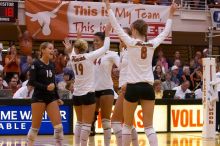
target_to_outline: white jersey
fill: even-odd
[[[119,74],[119,87],[122,87],[122,85],[126,84],[127,80],[127,74],[128,64],[127,49],[123,48],[120,54],[120,58],[119,71],[120,71]]]
[[[111,24],[116,32],[128,48],[128,67],[127,82],[130,83],[147,82],[153,85],[154,79],[152,68],[152,60],[155,48],[157,48],[168,35],[171,30],[172,24],[172,20],[170,19],[167,20],[165,28],[162,33],[161,33],[155,38],[147,42],[144,42],[138,39],[131,38],[128,34],[127,35],[118,23],[112,10],[110,10],[109,13],[109,17]]]
[[[118,52],[108,51],[105,54],[99,58],[95,60],[95,90],[98,91],[109,89],[113,89],[113,83],[111,75],[112,71],[112,68],[114,64],[118,67],[119,65],[120,59],[117,53]]]
[[[219,81],[220,79],[220,72],[217,72],[216,75],[216,81]],[[220,92],[220,84],[218,84],[217,87],[217,91]]]
[[[75,78],[74,89],[73,95],[78,96],[86,95],[89,92],[94,92],[95,90],[94,83],[95,79],[94,72],[95,74],[94,67],[94,63],[95,59],[96,59],[102,55],[109,49],[110,45],[110,38],[108,37],[106,37],[104,42],[104,46],[101,48],[95,51],[89,52],[91,53],[79,54],[75,54],[74,48],[70,56],[70,58],[72,61],[72,68],[75,74]]]

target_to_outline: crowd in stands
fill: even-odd
[[[196,98],[202,98],[202,90],[201,92],[202,84],[202,57],[207,57],[208,49],[204,49],[203,53],[199,51],[196,52],[194,56],[190,61],[186,63],[182,61],[180,52],[176,51],[172,59],[166,58],[164,54],[162,49],[159,49],[155,55],[153,62],[153,70],[155,81],[154,85],[156,96],[160,100],[163,96],[163,90],[176,90],[175,98],[180,99],[184,99],[186,93],[194,93]],[[2,61],[0,69],[1,73],[0,80],[0,89],[11,89],[14,95],[14,98],[30,98],[33,88],[29,87],[28,83],[29,75],[29,70],[31,69],[32,63],[34,60],[40,57],[39,51],[35,51],[35,53],[31,55],[24,49],[27,49],[27,46],[31,44],[28,48],[32,50],[32,39],[26,30],[22,35],[20,30],[18,28],[19,32],[19,46],[15,46],[12,42],[3,58],[1,54]],[[74,74],[71,68],[71,63],[67,54],[66,56],[61,48],[61,50],[55,49],[53,62],[55,63],[56,69],[56,81],[59,93],[62,97],[69,98],[71,97],[71,93],[73,93],[74,87]],[[19,53],[16,51],[19,50]]]

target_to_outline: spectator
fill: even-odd
[[[183,73],[183,70],[181,62],[179,59],[177,59],[174,61],[174,65],[178,67],[178,77],[181,77]]]
[[[172,74],[171,81],[173,81],[176,85],[180,85],[180,78],[178,76],[179,69],[178,68],[175,64],[173,67],[172,65],[171,72],[172,70]]]
[[[194,59],[191,59],[190,62],[190,67],[189,65],[190,70],[190,74],[192,74],[194,72],[196,64],[195,66],[195,62]]]
[[[22,82],[19,77],[18,74],[14,74],[13,77],[14,78],[17,80],[17,86],[19,89],[22,85]]]
[[[165,76],[162,71],[162,67],[159,65],[158,64],[155,68],[155,71],[153,72],[154,76],[154,80],[166,81],[165,80]]]
[[[195,90],[199,88],[201,88],[202,78],[202,74],[201,69],[195,69],[195,71],[190,75],[192,82],[193,86],[193,90]]]
[[[172,76],[171,72],[167,72],[166,75],[166,79],[162,84],[162,89],[165,90],[171,90],[175,87],[178,86],[172,81],[171,80],[171,76]]]
[[[63,53],[59,53],[57,49],[54,49],[54,53],[55,57],[54,59],[55,59],[54,63],[55,63],[56,70],[56,74],[62,74],[63,72],[64,67],[66,66],[66,62],[65,57]]]
[[[162,85],[160,80],[155,80],[153,86],[155,93],[155,98],[158,99],[162,99],[163,95]]]
[[[179,99],[185,99],[186,92],[187,93],[191,93],[190,89],[189,91],[190,83],[188,80],[185,81],[179,86],[172,89],[177,91],[176,92],[174,98]]]
[[[192,84],[193,80],[192,82],[190,75],[190,70],[189,66],[184,66],[183,69],[183,75],[181,77],[180,81],[181,85],[184,81],[188,80],[190,83],[190,90],[193,90],[193,82]]]
[[[202,88],[198,88],[200,89],[195,90],[194,94],[195,92],[195,99],[202,99]]]
[[[171,65],[173,66],[175,61],[176,60],[180,60],[180,64],[182,64],[180,53],[179,51],[175,51],[173,60],[172,61]]]
[[[30,69],[33,62],[33,60],[32,56],[27,56],[27,62],[22,65],[21,70],[21,79],[22,81],[26,80],[26,75],[27,73]]]
[[[30,78],[30,71],[28,71],[26,75],[26,82],[25,80],[22,84],[22,87],[27,85],[28,82]]]
[[[17,79],[13,77],[12,77],[9,83],[9,89],[12,89],[13,94],[19,89],[17,85]]]
[[[65,70],[65,72],[63,74],[63,81],[59,82],[58,85],[58,89],[61,90],[65,90],[65,89],[67,82],[71,80],[72,78],[72,77],[71,73],[67,70]]]
[[[70,95],[70,98],[72,98],[72,96],[74,89],[74,82],[72,81],[68,81],[65,87],[66,90],[69,91]]]
[[[203,56],[204,58],[208,57],[209,51],[208,53],[208,48],[205,48],[203,51]]]
[[[28,82],[27,86],[24,86],[18,89],[15,93],[13,97],[13,99],[31,99],[34,91],[34,87],[32,85],[31,87],[29,83]]]
[[[157,54],[156,62],[159,61],[161,62],[163,68],[164,66],[166,72],[167,70],[168,72],[168,64],[166,58],[165,59],[164,54],[162,50],[163,49],[160,49]]]
[[[17,54],[16,47],[14,46],[13,45],[10,49],[10,51],[8,55],[6,55],[5,60],[4,73],[5,71],[5,79],[8,83],[14,74],[19,74],[20,72],[20,68],[19,63],[20,65],[20,59],[18,55]]]
[[[157,62],[155,66],[153,67],[153,71],[155,71],[156,66],[159,66],[157,65],[161,66],[162,70],[162,71],[165,75],[166,70],[165,69],[162,65],[162,64],[160,60],[157,60]]]
[[[195,64],[195,68],[200,67],[201,67],[201,65],[202,53],[199,51],[197,51],[194,58]]]
[[[4,85],[4,81],[2,76],[0,76],[0,90],[3,89],[7,89],[7,86]]]

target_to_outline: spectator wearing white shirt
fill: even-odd
[[[177,91],[176,92],[174,98],[179,99],[185,99],[186,92],[187,93],[191,93],[190,89],[189,91],[190,83],[188,80],[185,81],[179,86],[172,89]]]
[[[26,85],[28,86],[24,86],[18,89],[15,93],[13,97],[13,99],[31,99],[34,91],[34,87],[29,85],[29,83]]]
[[[194,94],[195,92],[195,99],[202,99],[202,89],[200,88],[196,90],[195,90]]]

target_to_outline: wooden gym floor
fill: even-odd
[[[198,133],[160,133],[158,134],[159,146],[220,146],[220,135],[216,135],[216,139],[212,140],[206,140],[202,139],[201,134],[201,133],[196,132]],[[0,139],[0,146],[26,146],[26,142],[25,140],[26,136],[2,136],[1,134]],[[42,136],[42,135],[37,137],[36,146],[53,146],[53,140],[54,140],[52,135]],[[73,142],[74,136],[72,135],[65,135],[64,146],[73,146]],[[148,142],[145,135],[143,134],[139,134],[139,146],[149,146]],[[95,139],[96,145],[97,146],[104,146],[103,143],[103,135],[96,135]],[[115,137],[113,136],[112,135],[111,146],[116,146],[115,141]]]

